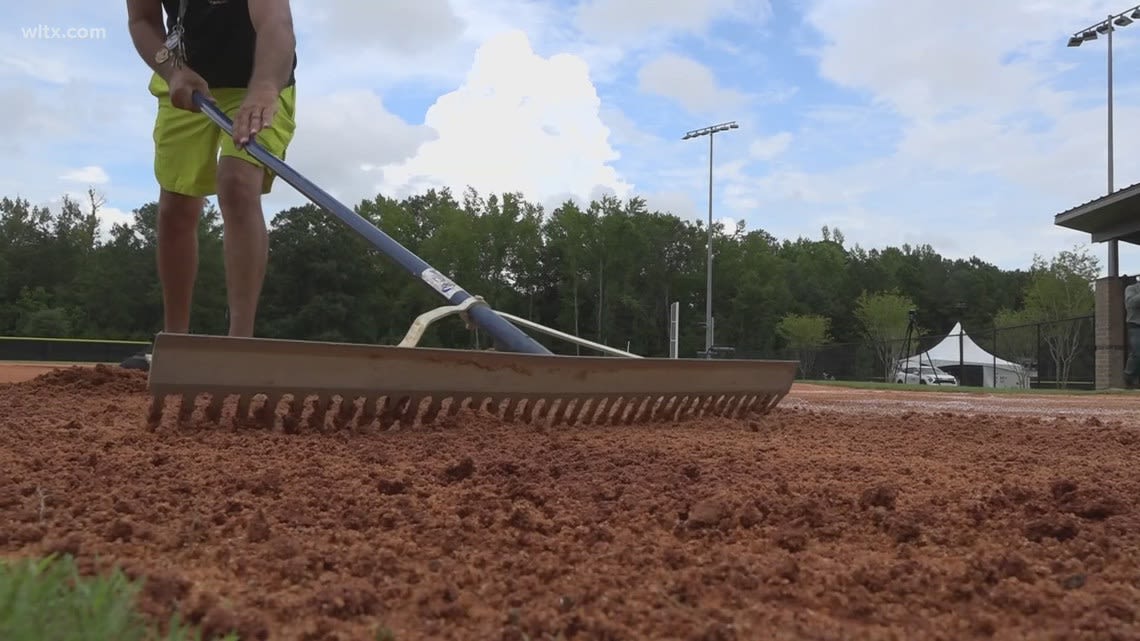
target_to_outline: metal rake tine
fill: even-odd
[[[218,423],[221,419],[224,403],[228,395],[220,389],[209,393],[209,402],[204,411],[204,416],[206,420],[212,423]]]
[[[423,398],[416,395],[406,396],[399,421],[402,428],[408,428],[413,426],[418,415]]]
[[[439,415],[441,411],[443,402],[447,398],[443,395],[435,395],[431,397],[429,405],[425,410],[421,420],[424,424],[437,422]]]
[[[264,427],[271,428],[275,425],[278,405],[283,395],[281,392],[272,392],[267,394],[262,405],[258,409],[256,413],[255,420]]]

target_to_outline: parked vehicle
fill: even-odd
[[[927,364],[920,365],[902,366],[896,373],[894,382],[900,384],[941,385],[958,386],[957,378],[941,369]]]

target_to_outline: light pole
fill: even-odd
[[[713,239],[712,233],[713,197],[713,138],[715,133],[739,128],[737,122],[731,121],[687,132],[681,140],[688,140],[707,135],[709,139],[709,178],[708,211],[707,269],[706,300],[705,355],[706,359],[711,357],[711,352],[713,341],[712,290],[712,259],[713,251],[712,247]]]
[[[1111,14],[1104,20],[1076,32],[1070,37],[1068,43],[1068,47],[1078,47],[1085,42],[1097,39],[1099,33],[1107,35],[1107,168],[1108,195],[1114,192],[1114,159],[1113,122],[1114,118],[1113,75],[1113,34],[1117,27],[1124,27],[1140,19],[1140,4],[1118,14]],[[1108,240],[1108,277],[1118,277],[1119,253],[1118,239]]]

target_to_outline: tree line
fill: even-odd
[[[703,223],[648,209],[643,199],[600,198],[583,207],[568,201],[549,212],[516,194],[481,195],[470,188],[457,198],[447,190],[434,190],[400,200],[380,196],[358,203],[355,211],[473,294],[482,296],[495,308],[595,341],[648,356],[666,356],[669,348],[668,313],[672,302],[680,302],[679,354],[692,357],[704,348],[707,227]],[[818,238],[777,239],[767,231],[714,226],[713,297],[715,343],[750,357],[797,357],[803,365],[828,344],[860,344],[875,353],[881,366],[907,351],[903,341],[913,309],[919,333],[944,334],[959,320],[967,332],[1090,315],[1094,309],[1091,283],[1099,269],[1096,259],[1078,247],[1048,259],[1037,257],[1027,269],[1004,270],[978,259],[948,259],[928,245],[874,248],[847,245],[841,230],[823,227]],[[98,232],[102,198],[91,190],[85,203],[67,197],[56,211],[16,198],[0,199],[0,335],[149,340],[161,327],[161,295],[155,265],[157,203],[145,203],[103,237]],[[444,301],[319,207],[307,205],[278,212],[270,222],[270,260],[257,323],[258,336],[312,340],[391,344],[399,342],[416,316]],[[199,230],[200,260],[191,332],[224,334],[227,328],[220,213],[210,202]],[[490,340],[453,319],[438,323],[425,335],[422,346],[488,348]],[[535,336],[558,353],[593,353],[564,342]],[[1053,342],[1064,352],[1064,336]]]

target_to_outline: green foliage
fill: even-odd
[[[66,309],[58,307],[51,307],[36,310],[27,314],[21,326],[21,330],[24,335],[39,337],[68,338],[71,334],[71,323]]]
[[[679,353],[690,357],[704,347],[706,230],[701,223],[650,210],[643,199],[603,197],[581,205],[568,201],[548,211],[516,194],[479,194],[470,189],[457,198],[447,190],[434,190],[399,200],[379,196],[359,203],[356,210],[414,253],[498,309],[589,339],[650,356],[668,355],[668,309],[675,300],[681,304]],[[869,249],[848,245],[840,229],[822,228],[820,238],[777,239],[762,229],[726,228],[714,228],[713,297],[716,343],[750,357],[779,357],[791,344],[785,318],[825,318],[830,342],[870,344],[885,365],[901,350],[907,311],[913,305],[923,328],[946,333],[957,320],[968,326],[990,327],[998,311],[1032,305],[1038,315],[1090,309],[1064,270],[1044,264],[1031,271],[1004,271],[979,260],[946,260],[927,245]],[[93,230],[102,201],[92,193],[84,203],[68,200],[54,213],[19,199],[0,199],[0,335],[65,334],[82,338],[146,340],[162,327],[161,291],[156,272],[157,204],[145,203],[100,237]],[[393,344],[401,339],[416,316],[444,301],[319,207],[308,205],[276,213],[270,225],[270,259],[257,326],[258,335],[283,338]],[[199,227],[199,264],[190,331],[222,334],[227,327],[221,216],[211,204]],[[454,319],[432,325],[423,345],[485,349],[488,339]],[[537,338],[557,353],[591,352],[541,335]],[[1085,275],[1087,266],[1076,252],[1058,260]]]
[[[1082,324],[1070,320],[1092,314],[1095,310],[1094,282],[1099,273],[1099,260],[1085,249],[1076,248],[1060,253],[1047,263],[1041,256],[1035,256],[1031,272],[1032,276],[1025,298],[1025,310],[1029,317],[1041,323],[1041,336],[1058,368],[1058,380],[1062,388],[1066,387],[1069,379],[1071,364],[1081,348]]]
[[[894,291],[875,293],[862,292],[856,302],[856,316],[877,354],[883,367],[884,380],[890,381],[895,373],[897,361],[911,352],[914,340],[919,334],[918,327],[912,328],[912,345],[907,345],[907,331],[910,321],[910,311],[916,307],[910,298]]]
[[[781,319],[777,327],[777,332],[787,343],[792,349],[817,348],[829,342],[829,328],[830,322],[827,318],[820,315],[787,314]]]
[[[1090,314],[1095,310],[1094,282],[1099,272],[1099,260],[1086,251],[1080,248],[1061,252],[1048,263],[1041,256],[1035,256],[1031,272],[1032,278],[1026,293],[1025,306],[1038,321],[1053,321],[1066,320]]]
[[[812,370],[814,358],[818,350],[830,340],[830,320],[822,315],[787,314],[781,319],[776,328],[777,333],[795,353],[800,365],[801,375],[805,375]]]
[[[996,339],[996,355],[1004,359],[1021,365],[1028,368],[1037,360],[1038,342],[1038,334],[1037,315],[1031,310],[1025,309],[1017,310],[1003,308],[995,315]],[[1023,378],[1028,376],[1028,369],[1021,374]],[[1027,381],[1021,380],[1022,385]]]
[[[70,556],[58,557],[53,556],[40,559],[25,559],[0,562],[0,639],[7,641],[38,641],[48,639],[81,639],[93,641],[150,641],[154,639],[169,641],[201,640],[200,632],[184,625],[176,615],[168,622],[166,635],[162,635],[154,624],[145,620],[136,610],[136,600],[142,584],[130,581],[119,569],[104,577],[82,577]],[[236,641],[237,635],[226,637],[226,641]]]

